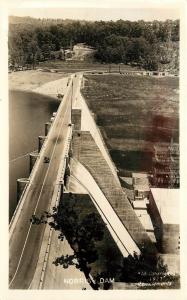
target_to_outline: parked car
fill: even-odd
[[[45,156],[44,159],[44,163],[49,163],[50,159],[49,157]]]

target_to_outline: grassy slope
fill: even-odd
[[[178,79],[171,77],[159,78],[135,76],[105,75],[84,76],[86,79],[83,93],[91,109],[97,116],[97,123],[101,129],[105,140],[115,163],[119,168],[127,170],[146,171],[151,170],[152,164],[152,159],[153,145],[159,143],[169,143],[173,136],[174,142],[178,142],[178,112],[179,108],[178,99]]]

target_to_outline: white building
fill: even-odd
[[[162,253],[179,253],[180,243],[180,235],[179,231],[180,217],[179,209],[180,205],[180,200],[179,196],[180,190],[178,189],[153,188],[152,188],[151,189],[148,208],[155,228],[155,234],[158,242],[161,248]]]

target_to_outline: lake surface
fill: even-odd
[[[59,100],[57,99],[45,96],[32,92],[25,91],[11,90],[9,93],[9,157],[10,161],[9,166],[9,218],[11,218],[16,207],[17,203],[17,179],[20,178],[29,176],[29,153],[37,149],[38,147],[38,135],[45,135],[45,122],[49,121],[52,114],[54,112],[57,110],[59,104]]]

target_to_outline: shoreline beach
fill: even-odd
[[[10,90],[33,91],[41,94],[51,96],[55,96],[59,93],[63,93],[64,88],[66,85],[69,74],[62,73],[42,72],[44,71],[34,70],[28,70],[26,71],[13,72],[8,75],[9,86],[9,90]]]

